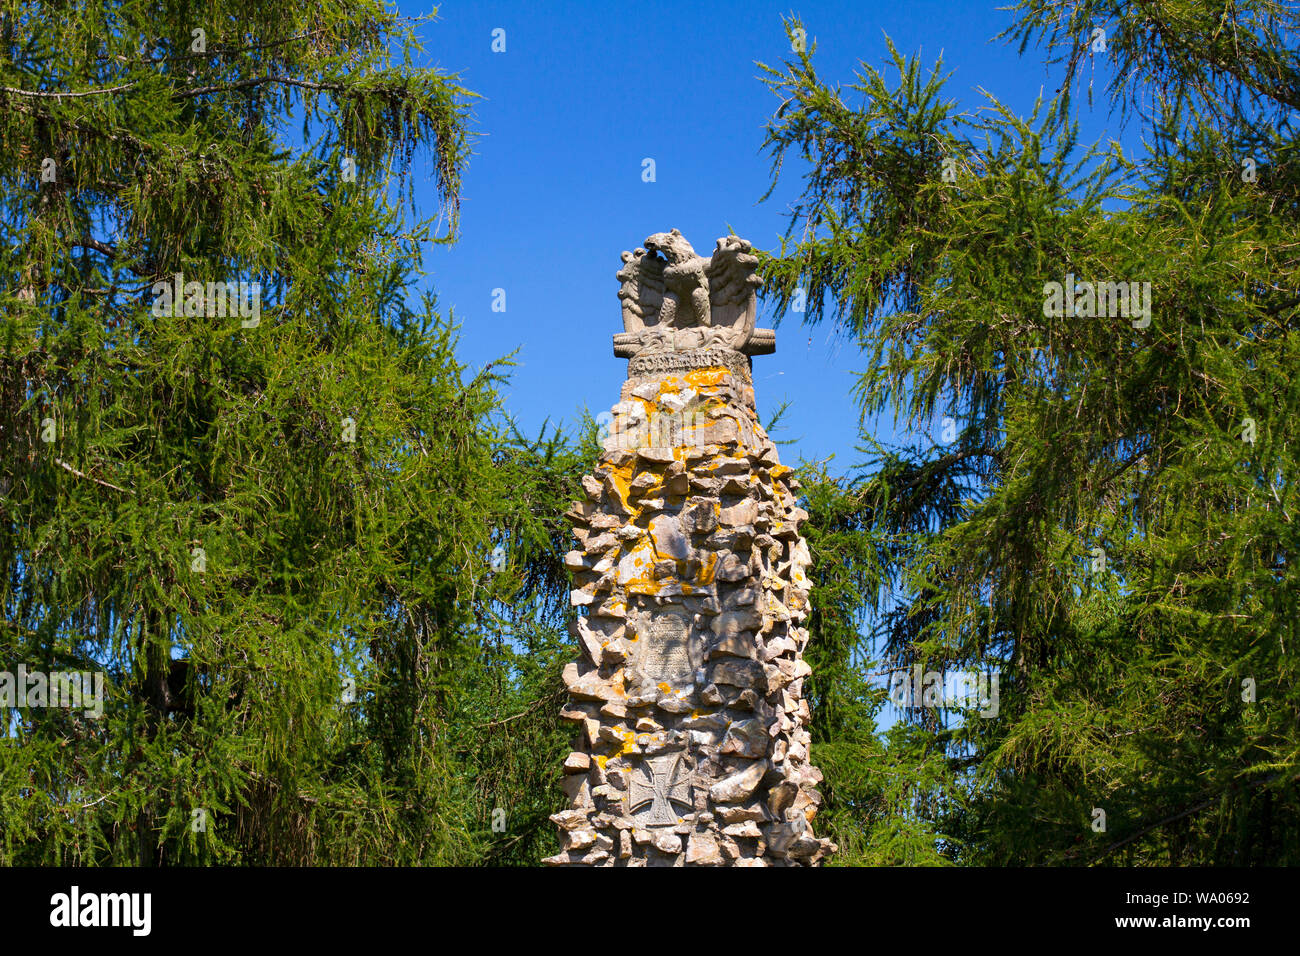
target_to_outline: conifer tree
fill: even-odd
[[[498,412],[499,367],[470,372],[456,360],[454,328],[430,296],[410,294],[423,246],[455,238],[460,177],[469,153],[470,93],[440,71],[411,67],[415,27],[378,2],[73,2],[37,5],[0,2],[0,597],[0,669],[105,674],[102,716],[65,706],[5,706],[9,735],[0,748],[0,861],[6,864],[457,863],[479,861],[514,839],[516,820],[494,829],[491,809],[526,805],[548,751],[496,774],[507,793],[482,790],[480,745],[468,717],[491,723],[559,670],[502,668],[492,609],[513,603],[538,646],[552,647],[564,570],[542,548],[572,478],[545,461],[579,454],[560,438],[529,442],[511,436]],[[411,172],[431,169],[441,207],[427,216],[414,203]],[[558,742],[552,720],[531,735]],[[531,753],[527,737],[514,736],[508,750]]]
[[[911,748],[919,811],[949,859],[980,864],[1294,864],[1300,860],[1300,687],[1297,677],[1297,415],[1300,411],[1300,299],[1296,293],[1300,182],[1296,140],[1300,77],[1295,6],[1261,0],[1225,5],[1020,2],[1010,36],[1056,65],[1061,90],[1024,118],[992,98],[978,110],[958,111],[941,70],[893,50],[891,71],[864,66],[847,90],[827,82],[813,69],[814,45],[765,76],[781,103],[767,129],[775,186],[791,157],[808,169],[784,244],[764,262],[769,298],[782,313],[797,293],[807,298],[807,322],[829,321],[862,349],[858,397],[864,417],[890,412],[920,439],[873,453],[861,477],[830,498],[838,524],[863,529],[865,607],[887,665],[994,670],[1001,676],[998,715],[907,710],[922,739]],[[871,830],[865,809],[836,800],[842,788],[869,769],[827,758],[859,731],[838,724],[836,694],[822,689],[813,716],[836,841]],[[1104,82],[1114,118],[1141,124],[1146,152],[1131,157],[1116,144],[1081,147],[1073,118],[1083,77]],[[948,758],[947,774],[923,769],[936,749]],[[822,608],[833,578],[818,558]]]

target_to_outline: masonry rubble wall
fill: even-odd
[[[545,862],[554,865],[817,865],[836,847],[813,832],[821,773],[809,762],[809,709],[801,694],[811,670],[802,657],[807,641],[809,550],[798,529],[808,515],[796,505],[797,483],[757,419],[748,356],[724,347],[634,357],[597,468],[582,481],[587,497],[570,510],[578,547],[565,557],[576,582],[571,601],[582,610],[574,628],[582,657],[563,672],[570,697],[562,716],[578,725],[578,745],[563,763],[569,807],[551,818],[559,828],[562,850]]]

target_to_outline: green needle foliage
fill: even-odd
[[[863,626],[890,614],[887,599],[892,586],[886,575],[895,562],[881,535],[873,534],[875,509],[868,495],[870,484],[863,476],[835,479],[819,465],[805,465],[800,471],[802,505],[810,514],[804,529],[814,559],[807,659],[813,671],[805,683],[805,694],[812,714],[813,759],[826,778],[820,789],[825,802],[816,822],[826,828],[840,848],[831,865],[942,865],[952,862],[939,851],[944,837],[936,827],[935,800],[956,793],[955,771],[949,764],[944,743],[926,728],[897,722],[880,736],[880,716],[886,704],[886,692],[878,679],[888,662],[875,657],[871,640],[864,638]]]
[[[527,830],[559,776],[562,739],[546,706],[537,726],[506,719],[557,685],[567,577],[554,552],[557,523],[590,454],[558,436],[524,441],[499,416],[497,371],[470,373],[456,360],[454,330],[431,299],[407,296],[423,243],[453,239],[461,171],[468,157],[469,93],[437,70],[411,70],[412,28],[378,2],[0,3],[0,309],[0,670],[103,672],[107,697],[99,720],[71,707],[4,708],[7,734],[0,742],[0,862],[7,864],[412,864],[534,859],[552,851]],[[200,297],[157,315],[155,284],[182,281],[258,283],[259,311],[210,315]],[[427,156],[442,198],[437,218],[403,214],[413,163]]]
[[[832,321],[863,349],[858,396],[864,418],[886,411],[916,432],[951,417],[951,441],[876,452],[863,473],[810,506],[822,552],[813,603],[824,618],[840,600],[865,608],[889,666],[998,671],[1001,703],[997,717],[907,710],[916,733],[888,741],[914,768],[911,828],[930,826],[945,857],[975,864],[1294,864],[1300,861],[1300,697],[1297,646],[1300,370],[1300,164],[1296,140],[1300,77],[1295,6],[1270,3],[1022,3],[1011,34],[1066,69],[1060,95],[1025,119],[995,101],[969,114],[945,97],[941,64],[929,70],[890,47],[897,78],[865,66],[847,92],[816,75],[810,49],[765,76],[781,103],[767,129],[774,188],[792,155],[805,175],[785,243],[764,261],[768,293],[781,313],[802,292],[809,322]],[[870,796],[886,793],[867,762],[888,766],[862,738],[870,693],[854,689],[848,618],[817,633],[824,672],[816,679],[816,758],[826,769],[833,836],[853,847],[879,840]],[[1146,153],[1078,146],[1069,95],[1083,71],[1105,78],[1116,115],[1142,124]],[[1151,283],[1151,316],[1049,311],[1050,286],[1068,279]],[[857,739],[857,757],[839,757]]]

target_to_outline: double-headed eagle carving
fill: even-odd
[[[669,232],[652,234],[636,252],[622,252],[622,266],[617,273],[625,332],[614,337],[615,355],[629,358],[644,352],[677,351],[723,347],[751,355],[774,352],[774,332],[755,328],[756,290],[763,280],[755,274],[759,263],[749,242],[733,235],[718,239],[712,257],[700,257],[676,228]]]

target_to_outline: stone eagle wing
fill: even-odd
[[[734,235],[719,239],[706,269],[709,285],[712,327],[732,327],[738,334],[740,348],[753,332],[755,320],[754,294],[762,279],[755,274],[759,264],[759,258],[752,254],[752,244]]]
[[[656,256],[649,255],[643,247],[634,251],[621,253],[622,265],[616,274],[620,284],[618,295],[622,305],[622,314],[625,332],[634,333],[658,324],[664,289],[663,272],[664,262]]]

